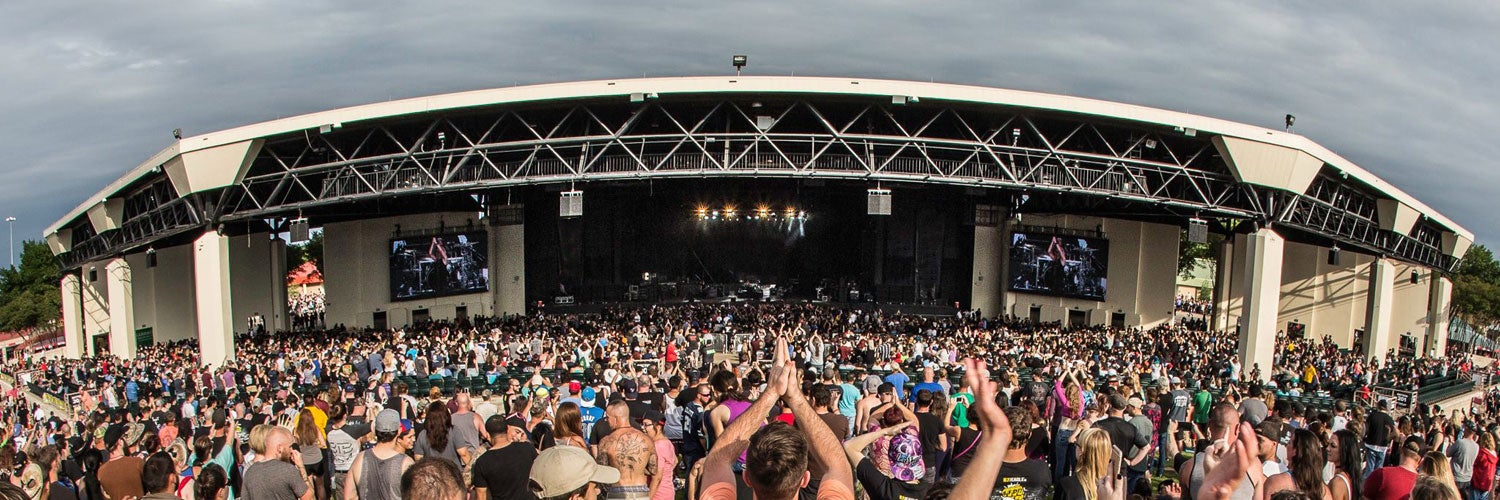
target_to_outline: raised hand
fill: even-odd
[[[783,370],[785,379],[785,386],[782,392],[782,398],[790,405],[806,404],[806,398],[802,391],[803,383],[803,372],[792,367],[788,367]]]
[[[1240,424],[1237,429],[1238,437],[1227,443],[1222,449],[1210,451],[1213,461],[1204,463],[1207,468],[1200,493],[1194,497],[1209,500],[1228,499],[1241,483],[1250,474],[1260,469],[1255,455],[1258,445],[1250,424]]]
[[[964,360],[965,369],[964,378],[974,392],[975,400],[970,407],[971,418],[976,417],[982,431],[991,436],[1002,439],[1006,447],[1013,437],[1009,420],[995,401],[1000,392],[997,383],[990,378],[990,373],[985,362],[970,358]]]
[[[788,361],[788,344],[786,338],[783,336],[778,336],[775,345],[773,355],[773,367],[780,367],[786,365]]]
[[[1180,499],[1182,496],[1182,489],[1180,484],[1173,482],[1173,483],[1162,485],[1162,494],[1169,499]]]

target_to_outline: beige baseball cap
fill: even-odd
[[[620,476],[618,469],[598,464],[593,457],[581,448],[570,446],[555,446],[541,452],[534,461],[530,474],[532,492],[539,498],[547,498],[567,494],[582,487],[589,482],[593,482],[607,485],[619,482]]]

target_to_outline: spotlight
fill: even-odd
[[[1294,115],[1290,114],[1285,114],[1285,129],[1289,133],[1293,126],[1296,119]]]
[[[1340,249],[1336,244],[1329,249],[1328,256],[1327,264],[1333,266],[1338,266],[1340,263]]]
[[[1421,276],[1418,272],[1414,270],[1410,276],[1410,283],[1414,285],[1419,284],[1421,280]]]

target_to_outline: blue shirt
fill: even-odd
[[[838,404],[838,412],[851,420],[856,418],[856,406],[860,396],[859,389],[853,385],[848,383],[841,383],[839,387],[841,394]]]
[[[584,407],[580,409],[580,415],[583,426],[583,434],[586,440],[590,435],[595,423],[604,418],[605,414],[603,409],[596,407]],[[598,443],[589,443],[593,445]]]
[[[913,391],[910,400],[915,401],[916,393],[921,390],[928,390],[936,398],[939,393],[946,393],[940,384],[935,383],[923,382],[915,385],[912,390]]]
[[[894,386],[894,394],[897,399],[904,399],[905,384],[909,381],[909,377],[905,374],[900,372],[893,372],[884,377],[884,381],[890,383]]]

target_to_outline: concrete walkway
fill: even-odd
[[[31,402],[39,406],[55,415],[67,420],[72,420],[73,416],[72,409],[57,405],[47,401],[40,397],[32,393],[26,387],[18,387],[17,392]],[[0,378],[0,390],[7,392],[11,391],[12,386],[9,380],[5,378]]]

